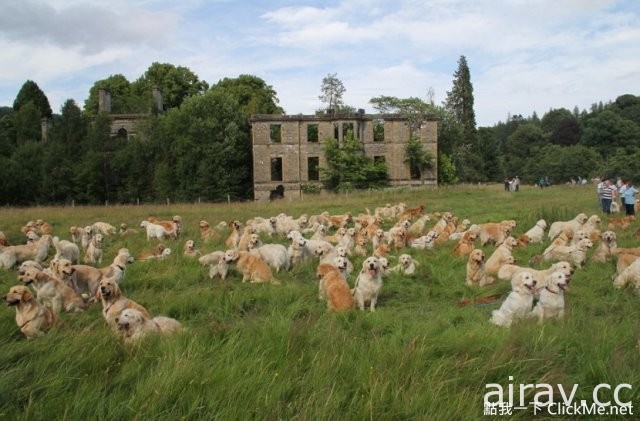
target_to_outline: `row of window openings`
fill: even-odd
[[[282,128],[281,124],[270,124],[270,141],[273,143],[282,143]],[[384,122],[380,120],[378,121],[374,121],[373,132],[373,140],[376,142],[384,141]],[[319,142],[318,124],[307,124],[307,142]],[[354,134],[354,127],[353,123],[342,123],[342,128],[343,136],[350,132]],[[334,123],[334,138],[339,140],[339,127],[338,123]]]
[[[320,176],[319,157],[307,157],[307,179],[310,181],[320,181]],[[271,159],[271,181],[283,181],[282,157],[276,157]],[[374,156],[374,163],[385,163],[386,161],[384,156]]]

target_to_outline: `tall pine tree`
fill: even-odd
[[[482,165],[478,158],[478,152],[477,133],[474,106],[473,87],[471,83],[470,71],[467,62],[466,58],[463,54],[458,61],[458,68],[454,74],[452,91],[447,92],[447,98],[445,102],[445,107],[454,117],[456,121],[462,128],[462,135],[455,143],[453,149],[453,156],[455,165],[458,171],[458,175],[462,181],[484,181],[486,178],[482,171]]]

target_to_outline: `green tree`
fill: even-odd
[[[433,169],[434,159],[433,155],[430,151],[426,151],[422,142],[416,138],[412,138],[406,143],[404,154],[404,161],[409,164],[411,173],[415,173],[422,182],[424,182],[423,174],[425,170]]]
[[[552,184],[565,183],[572,179],[577,180],[579,176],[589,178],[596,175],[596,170],[600,165],[602,161],[598,153],[593,150],[580,145],[565,147],[557,145],[545,145],[534,152],[530,158],[524,162],[523,166],[518,173],[523,182],[533,184],[543,176],[547,176]]]
[[[431,104],[424,101],[416,97],[412,97],[403,99],[390,96],[373,97],[369,101],[378,112],[384,114],[390,113],[399,114],[407,119],[407,125],[409,129],[409,138],[413,138],[415,133],[420,127],[424,121],[435,116],[436,112],[436,108]]]
[[[111,94],[111,112],[116,114],[123,113],[145,113],[150,111],[152,103],[151,92],[141,96],[131,87],[131,83],[121,74],[112,75],[105,79],[97,81],[90,89],[89,96],[85,103],[84,109],[86,114],[93,117],[97,115],[99,108],[99,89],[107,89]]]
[[[623,119],[630,120],[640,126],[640,96],[630,95],[632,94],[626,94],[618,97],[611,106],[610,110],[621,116]]]
[[[547,144],[546,137],[540,126],[529,123],[519,125],[513,134],[508,137],[506,148],[506,168],[508,177],[512,177],[516,175],[521,175],[524,165],[537,150]]]
[[[179,107],[186,98],[191,96],[204,94],[208,88],[207,82],[199,79],[199,77],[188,68],[167,63],[154,62],[145,72],[144,75],[131,84],[131,90],[138,98],[144,98],[148,101],[152,101],[152,90],[154,86],[158,87],[162,93],[164,108],[168,109],[171,108]]]
[[[13,109],[16,111],[20,110],[23,106],[30,102],[34,104],[38,110],[39,119],[44,117],[49,118],[52,116],[52,110],[46,96],[36,83],[28,79],[22,86],[13,104]]]
[[[580,143],[585,146],[595,149],[606,159],[611,155],[615,154],[617,148],[621,148],[625,150],[629,153],[633,153],[638,149],[640,140],[640,127],[632,121],[623,118],[611,110],[602,110],[604,111],[594,113],[588,118],[584,122],[583,132]]]
[[[279,102],[276,91],[262,79],[256,76],[250,75],[241,75],[236,78],[225,78],[216,84],[214,88],[223,90],[234,96],[242,108],[244,116],[248,119],[251,115],[258,114],[284,114],[284,110],[278,105]]]
[[[337,110],[344,103],[342,98],[346,90],[341,80],[337,78],[337,72],[332,74],[328,74],[323,78],[321,86],[321,94],[318,98],[325,104],[327,104],[327,109],[332,110],[334,116],[336,114]]]
[[[461,140],[461,144],[475,144],[476,138],[476,124],[474,106],[473,85],[472,87],[470,72],[466,58],[463,54],[458,61],[458,68],[454,74],[452,91],[447,92],[447,97],[445,103],[445,108],[452,113],[463,128],[463,137]]]
[[[506,175],[505,170],[505,160],[500,143],[499,132],[496,128],[482,127],[478,129],[478,142],[479,158],[482,164],[482,173],[485,178],[483,181],[493,181],[498,182],[503,180]]]
[[[40,112],[37,107],[33,102],[29,101],[21,106],[20,108],[11,115],[14,129],[15,131],[15,139],[14,141],[16,145],[22,145],[29,142],[36,142],[40,141],[42,137]]]
[[[383,160],[377,162],[363,154],[360,142],[350,132],[344,136],[341,146],[335,138],[325,138],[325,156],[328,166],[320,169],[325,187],[335,191],[346,191],[354,189],[379,188],[388,185],[388,178],[386,164]]]
[[[577,118],[568,110],[563,108],[551,110],[544,115],[540,123],[541,127],[548,135],[551,143],[565,146],[576,145],[580,140],[581,131]]]

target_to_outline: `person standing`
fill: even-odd
[[[520,184],[520,180],[518,176],[516,174],[516,177],[514,179],[515,192],[518,192],[519,190]]]
[[[616,185],[612,183],[610,179],[604,181],[604,185],[601,191],[602,205],[602,209],[604,213],[609,214],[611,213],[611,205],[612,201],[616,198],[617,194],[617,190]]]
[[[621,199],[623,204],[625,208],[625,215],[630,216],[635,215],[635,209],[636,197],[638,191],[635,187],[630,179],[625,182],[624,190],[621,188]]]

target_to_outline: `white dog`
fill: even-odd
[[[366,303],[369,303],[370,311],[375,311],[375,309],[378,297],[382,284],[380,265],[378,258],[372,256],[365,259],[362,265],[362,269],[357,278],[354,289],[354,297],[358,307],[360,310],[364,310]]]
[[[492,311],[491,323],[500,326],[509,327],[514,320],[524,318],[530,314],[533,303],[533,297],[536,282],[530,272],[522,271],[517,274],[514,278],[513,290],[502,304],[500,309]]]
[[[539,219],[536,223],[531,229],[524,234],[524,235],[528,237],[530,243],[540,243],[543,241],[544,233],[547,227],[547,222],[543,219]]]
[[[70,241],[65,240],[61,240],[56,236],[52,238],[53,244],[56,250],[56,254],[54,255],[54,259],[65,258],[69,260],[74,264],[78,264],[80,257],[80,251],[78,246],[74,243]]]
[[[126,308],[114,319],[119,333],[122,334],[126,342],[135,342],[150,333],[168,334],[182,331],[182,325],[175,319],[163,316],[158,316],[151,319],[135,308]]]
[[[209,275],[210,279],[220,276],[222,280],[226,279],[228,271],[228,265],[224,259],[225,252],[221,251],[214,251],[199,258],[199,262],[204,266],[209,264]]]
[[[146,220],[144,220],[140,223],[140,227],[146,229],[147,241],[153,238],[157,238],[159,240],[163,240],[168,234],[165,229],[162,225],[155,224],[150,222]]]
[[[257,234],[251,234],[249,242],[249,251],[254,255],[259,256],[277,272],[282,268],[288,271],[290,262],[286,247],[281,244],[263,244],[260,238]]]
[[[103,243],[103,238],[102,234],[95,234],[91,240],[87,248],[83,259],[85,263],[89,263],[93,264],[98,263],[102,263],[103,253],[102,247]]]
[[[399,263],[389,270],[396,272],[407,275],[411,275],[415,273],[417,264],[412,258],[412,256],[408,254],[401,254],[398,259]]]
[[[558,271],[551,273],[546,281],[547,285],[546,287],[539,290],[539,300],[532,312],[530,316],[537,317],[541,323],[546,318],[563,318],[565,305],[564,298],[564,291],[568,284],[567,277],[565,273]]]
[[[557,246],[553,244],[546,249],[543,255],[543,261],[549,262],[556,261],[569,261],[579,268],[584,266],[588,249],[592,248],[593,244],[591,240],[587,239],[582,239],[577,244],[569,246]]]

